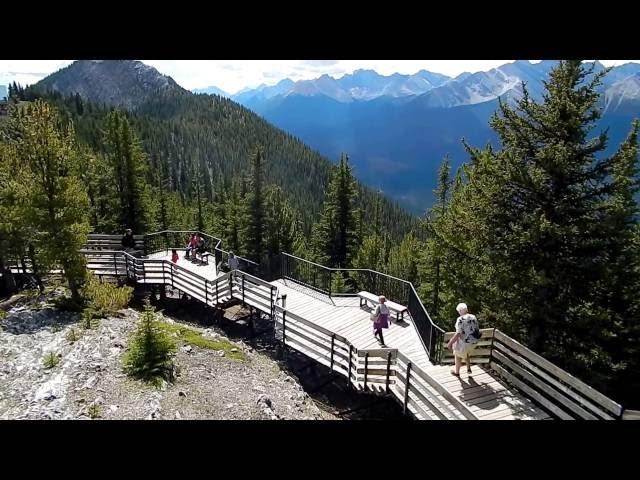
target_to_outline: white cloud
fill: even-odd
[[[261,84],[273,85],[284,78],[291,78],[295,80],[312,79],[326,73],[337,78],[359,69],[372,69],[386,76],[396,72],[404,74],[411,74],[423,69],[448,75],[455,76],[463,72],[473,72],[492,69],[512,60],[313,60],[143,60],[143,62],[156,68],[162,73],[172,76],[180,85],[187,89],[202,88],[214,85],[230,93],[234,93],[246,87],[255,87]],[[16,81],[25,84],[35,83],[45,76],[69,64],[72,60],[0,60],[0,84]],[[605,65],[618,65],[629,62],[625,60],[602,60]]]

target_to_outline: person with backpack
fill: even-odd
[[[481,337],[478,320],[475,315],[469,314],[466,303],[460,303],[456,308],[459,315],[455,324],[455,333],[448,343],[447,347],[453,351],[455,362],[455,370],[450,371],[453,375],[459,377],[462,360],[466,361],[468,375],[472,373],[470,361],[470,355]]]

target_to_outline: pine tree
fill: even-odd
[[[550,73],[542,103],[533,102],[525,87],[523,97],[512,106],[503,102],[490,123],[501,139],[502,150],[468,148],[471,160],[454,186],[447,212],[448,221],[435,224],[434,232],[442,243],[455,276],[447,281],[451,302],[463,298],[488,321],[524,342],[534,350],[579,376],[588,373],[597,386],[618,367],[610,345],[622,330],[616,318],[631,318],[629,302],[619,300],[617,313],[608,298],[619,286],[614,279],[623,278],[631,285],[636,285],[637,271],[625,265],[624,243],[628,244],[636,226],[630,200],[634,193],[635,138],[633,134],[615,156],[605,158],[597,154],[604,150],[607,138],[606,132],[589,139],[589,133],[599,116],[597,88],[606,72],[595,73],[579,61],[563,61]]]
[[[85,275],[84,257],[79,251],[86,243],[89,226],[87,221],[88,199],[79,177],[80,167],[80,152],[75,140],[75,134],[71,125],[62,125],[56,111],[44,102],[36,101],[23,116],[12,117],[9,121],[14,136],[7,138],[22,166],[20,173],[20,184],[16,186],[15,194],[20,210],[21,221],[16,224],[14,228],[23,229],[30,236],[29,243],[35,274],[40,275],[49,271],[56,265],[60,265],[69,284],[73,300],[79,302],[79,290]]]
[[[265,250],[264,228],[265,228],[265,203],[263,187],[263,170],[264,154],[263,149],[259,146],[252,155],[251,164],[251,175],[246,196],[246,201],[247,209],[244,219],[245,223],[243,235],[243,250],[250,260],[260,261]]]
[[[358,210],[356,206],[357,194],[351,168],[348,163],[348,158],[343,155],[338,166],[333,171],[319,222],[315,225],[312,237],[315,258],[320,262],[333,266],[349,266],[359,244],[360,240],[357,235],[358,229]]]
[[[114,171],[117,194],[120,202],[120,227],[125,228],[131,228],[136,232],[143,233],[146,225],[145,214],[144,184],[145,180],[145,155],[135,134],[132,130],[125,114],[118,111],[112,111],[108,116],[104,142],[107,149],[107,157]]]

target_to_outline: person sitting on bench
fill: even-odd
[[[197,235],[193,233],[190,238],[187,245],[186,250],[185,258],[188,259],[190,258],[190,253],[196,250],[198,244]]]

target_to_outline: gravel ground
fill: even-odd
[[[122,372],[122,358],[139,316],[138,312],[132,309],[122,310],[117,316],[101,319],[95,328],[87,330],[81,327],[79,315],[55,310],[42,296],[16,303],[0,323],[0,419],[195,419],[239,420],[244,419],[282,419],[303,420],[339,418],[326,408],[319,408],[304,390],[300,383],[266,352],[257,350],[241,341],[232,341],[245,360],[238,360],[222,356],[222,352],[179,343],[175,358],[179,371],[175,382],[157,388],[129,378]],[[225,332],[217,328],[196,328],[207,338],[226,340]],[[48,369],[43,366],[43,357],[50,351],[59,357],[59,364]],[[67,338],[71,328],[80,333],[80,338],[73,343]],[[166,321],[175,321],[167,314]]]

